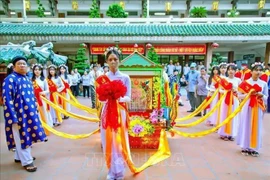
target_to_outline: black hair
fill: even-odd
[[[214,66],[211,71],[210,77],[209,78],[208,85],[211,85],[212,81],[212,77],[213,78],[215,74],[214,75],[214,70],[217,70],[218,71],[218,75],[220,75],[220,68],[218,66]]]
[[[120,54],[116,49],[112,49],[108,51],[106,55],[106,61],[108,59],[111,54],[112,54],[116,55],[119,60],[120,58]]]
[[[233,65],[228,65],[227,67],[226,76],[228,76],[228,70],[231,69],[235,71],[237,70],[237,66]]]
[[[64,66],[60,66],[59,71],[59,76],[61,76],[61,72],[60,69],[63,68],[67,71],[64,72],[64,79],[68,79],[67,73],[68,75],[67,70],[68,69]]]
[[[52,67],[49,67],[48,70],[48,79],[51,79],[52,77],[52,75],[50,73],[50,69],[54,68],[53,69],[55,70],[55,78],[57,78],[58,77],[56,71],[57,69],[56,68],[52,66]]]
[[[175,68],[173,72],[178,72],[177,68],[176,70]]]
[[[228,71],[230,69],[232,69],[236,71],[237,70],[237,66],[233,65],[228,65],[227,70]]]
[[[219,69],[221,69],[223,67],[227,68],[225,67],[228,66],[224,64],[220,66]]]
[[[201,67],[200,70],[206,70],[206,68],[205,67]]]
[[[255,64],[252,68],[251,66],[251,71],[258,69],[258,67],[262,67],[260,68],[264,69],[263,66],[264,65],[258,64],[256,66]]]
[[[33,72],[32,81],[35,81],[36,77],[35,73],[34,72],[37,67],[41,70],[40,78],[43,82],[45,78],[43,72],[43,68],[39,65],[34,65],[32,71]]]

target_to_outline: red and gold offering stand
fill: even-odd
[[[121,72],[129,75],[131,79],[131,85],[132,89],[131,96],[132,100],[128,105],[130,119],[129,126],[129,138],[130,148],[137,149],[158,149],[161,130],[166,127],[165,122],[162,117],[158,118],[154,121],[151,120],[152,112],[159,107],[158,106],[161,102],[160,98],[158,98],[158,93],[160,97],[161,91],[161,79],[163,70],[162,66],[156,64],[145,57],[135,50],[136,51],[126,58],[121,62],[120,67]]]
[[[159,145],[159,141],[160,135],[162,129],[165,128],[165,124],[163,123],[159,123],[154,125],[153,125],[155,130],[153,134],[149,135],[145,135],[144,137],[134,137],[130,135],[129,134],[129,138],[130,148],[135,149],[158,149]]]

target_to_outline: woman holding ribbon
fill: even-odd
[[[63,65],[60,65],[59,68],[59,75],[64,85],[64,89],[59,93],[67,99],[70,100],[70,96],[68,92],[69,90],[70,92],[70,87],[72,84],[71,78],[68,75],[68,71],[67,73],[68,69],[67,66]],[[63,108],[66,111],[70,112],[71,110],[71,108],[70,103],[69,103],[64,100],[59,98],[59,103]],[[68,116],[64,116],[63,120],[64,119],[68,119],[69,118]]]
[[[50,101],[57,104],[58,102],[58,97],[56,94],[56,92],[62,92],[62,91],[65,87],[62,81],[58,75],[57,77],[56,71],[57,69],[55,65],[51,65],[48,67],[49,73],[48,71],[48,76],[47,80],[50,92]],[[55,126],[59,126],[62,121],[62,119],[60,113],[55,110],[56,109],[51,108],[50,112],[53,119],[53,125]]]
[[[220,74],[219,66],[213,66],[211,72],[209,79],[208,86],[209,93],[207,99],[208,101],[211,97],[217,89],[218,91],[220,78],[219,74]],[[217,122],[218,116],[218,110],[216,110],[209,118],[206,123],[208,126],[212,126],[216,125],[218,121]],[[209,112],[215,105],[216,105],[219,100],[219,95],[217,94],[213,100],[207,108]]]
[[[243,107],[240,116],[241,117],[240,122],[239,130],[237,138],[237,143],[242,149],[241,153],[244,155],[250,155],[255,157],[259,157],[259,150],[262,146],[262,130],[263,116],[266,109],[265,105],[268,97],[268,90],[267,83],[262,80],[260,80],[260,76],[263,70],[263,65],[260,63],[254,63],[251,67],[252,74],[251,78],[243,82],[239,86],[239,92],[240,92],[239,96],[241,99],[251,92],[250,98],[247,102]]]
[[[121,51],[115,47],[110,47],[105,51],[106,62],[109,67],[109,72],[97,78],[96,82],[98,99],[103,103],[101,114],[101,137],[103,150],[106,158],[106,163],[109,170],[107,177],[107,179],[124,179],[125,162],[130,153],[128,138],[128,129],[127,125],[128,121],[128,115],[126,103],[131,101],[131,81],[128,75],[121,73],[118,68],[119,64],[119,60]]]
[[[34,64],[32,70],[33,68],[33,73],[32,80],[34,89],[34,93],[38,104],[38,110],[40,119],[44,121],[50,126],[52,127],[53,126],[53,122],[52,117],[50,113],[50,108],[41,98],[41,96],[46,97],[48,94],[49,96],[49,87],[47,81],[44,76],[43,73],[43,69],[42,65],[38,64]],[[45,130],[46,135],[50,134],[49,133],[49,132]]]
[[[232,113],[239,107],[239,101],[237,95],[238,95],[237,91],[238,87],[242,80],[236,77],[235,78],[236,68],[237,68],[236,64],[230,63],[232,64],[228,64],[227,71],[228,77],[224,79],[221,80],[220,83],[223,88],[225,92],[223,93],[227,93],[225,97],[225,101],[222,101],[220,108],[221,109],[220,116],[220,123],[222,122]],[[238,115],[236,115],[230,122],[223,126],[218,130],[218,134],[219,134],[221,139],[226,141],[231,140],[229,141],[234,141],[234,139],[237,135],[237,133],[239,125]]]

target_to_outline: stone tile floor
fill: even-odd
[[[248,156],[241,155],[239,147],[233,142],[226,142],[219,139],[216,133],[200,138],[186,138],[178,136],[171,137],[168,133],[169,144],[171,149],[172,156],[161,163],[154,166],[150,167],[143,172],[135,176],[126,168],[125,180],[176,180],[180,179],[185,180],[232,180],[236,179],[251,180],[270,180],[270,114],[265,114],[264,119],[263,146],[260,157],[256,158]],[[8,151],[6,146],[4,130],[4,120],[0,120],[1,139],[0,180],[47,180],[51,179],[58,180],[102,180],[106,179],[107,169],[104,162],[104,158],[101,151],[100,134],[93,135],[92,137],[80,140],[74,140],[66,139],[50,134],[48,143],[35,144],[32,149],[33,156],[37,158],[34,164],[38,166],[37,172],[33,173],[28,173],[18,164],[13,162],[13,153]],[[93,123],[72,119],[68,119],[56,130],[74,134],[87,133],[98,127],[98,123]],[[138,166],[145,162],[148,157],[155,151],[151,150],[132,150],[132,156],[135,163]],[[187,129],[182,129],[182,131],[191,132],[206,130],[208,127],[203,123],[195,127]],[[180,111],[179,116],[182,117],[187,115],[186,111],[189,110],[189,102],[184,100],[185,107],[179,107]],[[79,97],[80,102],[86,105],[90,105],[90,100]],[[72,111],[78,113],[86,115],[87,114],[73,107]],[[193,121],[198,118],[192,118],[189,122]]]

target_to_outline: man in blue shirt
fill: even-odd
[[[179,72],[176,68],[173,72],[173,76],[172,74],[169,78],[170,81],[169,82],[170,89],[173,96],[176,94],[173,94],[173,92],[174,84],[178,84],[178,93],[181,97],[180,90],[181,86],[180,81],[180,77],[179,79],[178,72]],[[181,100],[181,99],[180,97],[178,105],[181,106],[183,106],[183,104]]]
[[[173,75],[173,71],[175,70],[175,65],[174,67],[173,62],[174,61],[170,60],[170,64],[168,65],[167,66],[167,73],[169,77],[172,75]]]
[[[190,66],[190,70],[188,74],[187,75],[187,86],[189,101],[191,106],[191,110],[187,111],[188,112],[193,112],[195,110],[196,106],[196,101],[197,103],[195,95],[196,89],[197,81],[199,74],[195,69],[196,69],[196,63],[192,63]]]

